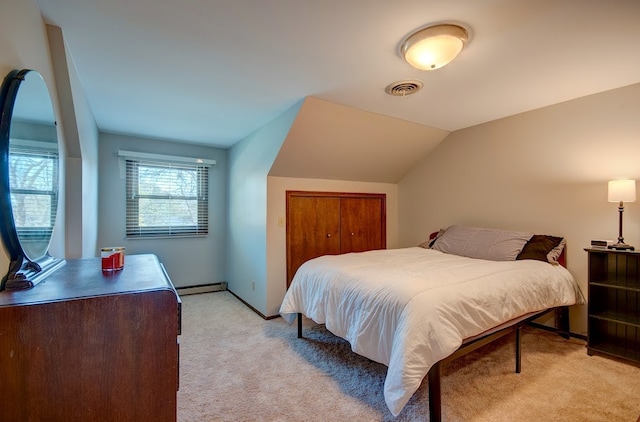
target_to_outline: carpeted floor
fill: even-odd
[[[349,344],[326,331],[324,327],[304,319],[304,339],[297,339],[295,324],[290,326],[280,318],[265,321],[228,292],[217,292],[183,297],[182,334],[180,338],[180,389],[178,393],[178,418],[179,422],[237,421],[428,421],[428,398],[426,382],[415,394],[396,419],[387,410],[382,393],[386,367],[350,352]],[[442,385],[443,421],[637,421],[640,414],[640,367],[596,356],[588,356],[583,341],[573,339],[568,341],[544,330],[526,327],[523,337],[522,374],[514,374],[514,344],[511,336],[461,358],[445,367]]]

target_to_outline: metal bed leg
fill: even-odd
[[[569,312],[569,306],[564,306],[556,308],[555,315],[555,320],[556,328],[559,332],[559,335],[566,339],[570,339]]]
[[[521,373],[521,326],[519,323],[516,330],[516,342],[515,340],[516,346],[516,367],[515,372],[517,373]]]
[[[302,313],[298,313],[297,316],[297,322],[298,332],[297,336],[298,338],[302,338]]]
[[[440,362],[436,362],[431,368],[428,373],[428,383],[429,405],[429,422],[441,422],[441,366]]]

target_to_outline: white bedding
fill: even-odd
[[[354,352],[388,366],[384,389],[385,401],[392,414],[397,416],[417,389],[433,364],[456,351],[465,339],[525,314],[553,307],[581,303],[582,296],[572,275],[563,267],[533,260],[509,261],[489,261],[457,256],[418,247],[318,257],[306,262],[298,270],[280,308],[280,315],[291,324],[299,312],[321,324],[334,334],[347,340]]]

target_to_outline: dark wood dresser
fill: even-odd
[[[155,255],[127,255],[124,269],[112,275],[102,275],[100,258],[71,260],[30,290],[0,292],[0,421],[175,421],[179,366],[180,300],[173,285]]]

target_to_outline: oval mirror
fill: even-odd
[[[55,116],[46,83],[37,71],[24,69],[11,71],[3,81],[0,97],[0,190],[0,205],[3,211],[0,226],[3,242],[11,261],[8,273],[2,280],[0,290],[30,288],[63,263],[63,260],[52,258],[48,253],[56,217],[59,187],[59,152]]]

